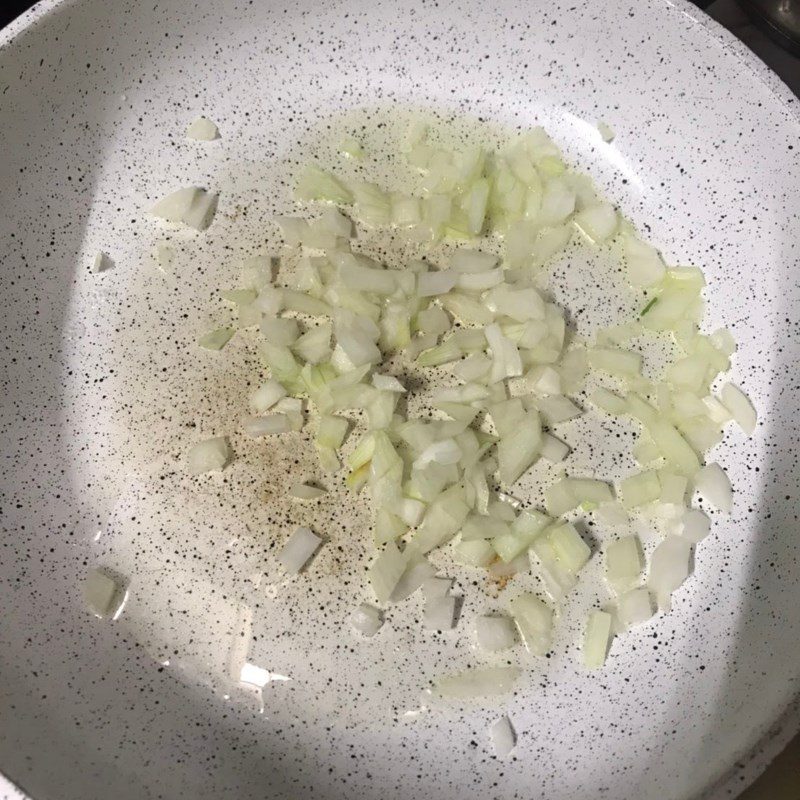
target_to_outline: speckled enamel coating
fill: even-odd
[[[43,2],[0,36],[1,213],[0,324],[0,769],[37,800],[224,798],[512,798],[650,800],[733,797],[798,726],[800,606],[797,385],[800,247],[800,125],[796,101],[754,57],[683,2],[506,3],[500,11],[479,2],[134,3]],[[437,675],[491,660],[476,654],[468,620],[504,605],[465,570],[455,576],[465,604],[455,632],[424,634],[419,597],[388,611],[383,628],[369,640],[351,635],[347,614],[366,599],[367,513],[332,482],[333,501],[293,505],[285,494],[291,482],[319,477],[307,432],[256,445],[244,441],[236,424],[258,372],[256,355],[239,336],[219,355],[197,350],[195,338],[226,313],[215,292],[236,284],[236,263],[245,254],[279,252],[273,214],[290,208],[289,178],[343,112],[398,104],[469,113],[510,128],[540,123],[675,263],[698,263],[710,278],[708,329],[728,323],[740,345],[731,376],[754,398],[762,419],[752,441],[731,429],[715,453],[737,490],[733,516],[719,520],[698,554],[695,576],[676,596],[674,611],[616,642],[607,669],[589,675],[575,662],[582,618],[599,598],[596,581],[585,580],[562,617],[551,658],[529,661],[519,652],[508,658],[529,667],[512,698],[473,706],[420,710],[420,688]],[[189,183],[222,192],[217,218],[207,233],[166,232],[143,212],[160,196]],[[92,618],[81,601],[81,580],[96,565],[127,584],[130,598],[116,622]],[[577,325],[608,321],[584,262],[564,264],[553,290],[564,294]],[[189,479],[182,460],[191,442],[228,432],[238,459],[223,474]],[[304,574],[283,580],[274,555],[291,530],[305,523],[327,540]],[[519,736],[512,758],[494,759],[486,728],[507,711]],[[217,122],[222,138],[205,144],[184,139],[185,126],[201,113]],[[149,255],[155,241],[166,237],[177,250],[175,274],[161,276]],[[578,428],[564,430],[578,466],[596,465],[597,455]],[[261,693],[236,686],[245,661],[269,671]],[[611,124],[618,136],[606,146],[593,128],[598,118]],[[114,265],[98,276],[89,269],[99,249]]]

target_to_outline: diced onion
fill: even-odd
[[[457,609],[457,598],[450,595],[441,595],[426,600],[423,612],[423,626],[429,630],[451,630],[455,625],[455,620]]]
[[[407,567],[407,558],[398,548],[394,542],[389,542],[367,571],[369,581],[375,595],[379,602],[387,602]]]
[[[634,588],[640,578],[643,565],[641,547],[637,536],[629,535],[610,543],[606,549],[606,579],[615,592],[619,594]]]
[[[186,133],[187,138],[199,141],[212,141],[218,138],[218,129],[214,122],[204,117],[200,116],[193,120],[188,127]]]
[[[439,697],[458,699],[462,700],[499,695],[510,692],[521,673],[521,669],[513,667],[488,667],[472,669],[459,674],[441,678],[434,683],[434,694]]]
[[[604,142],[609,143],[614,139],[616,134],[613,130],[609,125],[602,121],[597,121],[597,128]]]
[[[599,203],[587,207],[578,212],[573,219],[574,222],[590,240],[596,243],[601,243],[612,237],[616,231],[618,222],[617,213],[613,206],[609,203]]]
[[[90,611],[96,616],[102,618],[114,616],[121,603],[120,588],[115,580],[104,572],[96,568],[89,571],[84,581],[83,588],[83,594],[84,600]]]
[[[196,475],[211,471],[222,470],[231,458],[230,448],[225,437],[217,437],[200,442],[193,446],[187,454],[187,469],[189,474]]]
[[[749,399],[740,389],[729,383],[723,386],[720,394],[721,400],[725,407],[736,422],[747,435],[752,435],[756,427],[757,419],[755,410]]]
[[[681,536],[691,543],[695,544],[703,540],[710,533],[710,520],[706,514],[699,510],[695,509],[689,509],[683,513],[681,517],[675,522],[674,526],[675,534]]]
[[[730,513],[732,506],[732,490],[730,482],[725,472],[717,463],[712,463],[701,468],[694,477],[694,488],[707,500],[723,512]]]
[[[367,637],[371,637],[375,635],[383,624],[383,620],[380,610],[366,603],[361,603],[351,615],[350,620],[351,627],[357,632]]]
[[[265,416],[259,417],[248,417],[243,422],[243,428],[246,434],[252,438],[256,438],[268,435],[284,433],[292,429],[291,422],[287,414],[280,413],[276,413]]]
[[[419,557],[410,559],[409,564],[394,589],[390,598],[392,602],[398,602],[405,599],[418,590],[424,583],[428,579],[435,575],[436,570],[424,557]]]
[[[647,589],[641,588],[633,589],[620,596],[617,602],[618,615],[622,623],[627,626],[631,626],[641,624],[652,618],[654,612],[651,595]]]
[[[188,187],[175,191],[155,204],[150,211],[152,215],[174,223],[181,223],[200,231],[208,227],[216,209],[217,196],[197,187]]]
[[[286,572],[290,574],[296,574],[303,568],[323,541],[307,527],[298,527],[284,545],[278,555],[278,560],[283,566]]]
[[[543,656],[548,652],[551,644],[553,613],[541,600],[531,593],[527,593],[517,597],[510,602],[508,607],[526,647],[533,654]]]
[[[476,619],[475,627],[478,646],[489,653],[507,649],[514,645],[517,638],[514,623],[509,617],[501,616],[483,616]]]
[[[198,339],[198,345],[205,349],[217,351],[221,350],[233,336],[235,331],[231,328],[218,328],[205,334]]]
[[[426,601],[441,597],[446,596],[450,590],[453,582],[451,578],[435,577],[429,577],[422,583],[422,591]]]
[[[328,493],[325,490],[320,488],[306,483],[295,483],[289,490],[289,495],[296,499],[306,501],[318,499]]]
[[[516,745],[516,734],[507,714],[492,723],[489,729],[490,736],[495,754],[497,758],[502,759],[508,757],[514,749]]]
[[[589,615],[586,626],[582,652],[584,665],[590,669],[596,669],[603,666],[605,662],[611,633],[612,618],[610,614],[600,610],[594,610]]]
[[[656,548],[651,557],[648,579],[648,585],[655,595],[660,606],[665,610],[669,609],[669,599],[672,592],[680,587],[689,574],[689,569],[692,544],[684,538],[677,536],[667,536]]]
[[[111,267],[111,263],[110,260],[106,254],[102,252],[98,252],[95,256],[92,265],[92,271],[95,273],[100,273],[105,271]]]

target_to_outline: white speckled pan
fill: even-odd
[[[799,726],[800,614],[798,323],[800,316],[800,119],[796,101],[759,61],[682,0],[538,2],[312,2],[44,1],[0,35],[0,299],[0,515],[0,770],[37,800],[273,799],[481,798],[659,800],[733,797]],[[366,515],[336,489],[334,502],[299,511],[284,498],[289,481],[316,475],[308,436],[255,447],[237,433],[243,398],[258,369],[243,340],[215,358],[192,345],[209,320],[224,314],[214,290],[234,285],[241,254],[277,251],[274,210],[287,208],[293,161],[314,151],[329,119],[334,132],[363,117],[372,127],[394,105],[471,114],[508,128],[544,122],[574,163],[587,170],[675,263],[699,263],[710,280],[709,323],[730,324],[740,345],[732,376],[755,398],[762,420],[752,441],[731,430],[715,455],[734,479],[735,510],[699,549],[695,577],[677,594],[674,611],[616,641],[606,670],[588,675],[575,662],[580,621],[599,586],[587,579],[563,616],[552,658],[533,662],[512,698],[473,707],[419,711],[419,689],[434,676],[476,662],[467,620],[502,604],[464,572],[455,575],[466,600],[460,628],[433,638],[420,632],[418,600],[392,610],[382,631],[370,642],[353,638],[345,617],[357,600],[365,599]],[[207,234],[172,236],[180,251],[174,276],[156,273],[148,252],[162,232],[142,211],[168,190],[190,182],[221,190],[220,212]],[[82,605],[81,580],[97,564],[128,581],[129,601],[116,622],[94,619]],[[306,575],[282,581],[273,553],[288,529],[306,521],[328,539]],[[190,442],[229,430],[238,459],[222,476],[187,479],[182,460]],[[609,317],[596,296],[584,295],[567,272],[559,287],[581,327]],[[498,762],[491,753],[485,728],[506,709],[520,736],[513,758]],[[218,122],[223,138],[208,145],[184,140],[185,126],[201,112]],[[244,662],[265,668],[271,678],[259,695],[237,685]],[[593,453],[568,431],[577,465],[594,466]],[[602,145],[593,126],[599,117],[617,129],[613,145]],[[98,276],[88,269],[97,250],[108,253],[114,267]]]

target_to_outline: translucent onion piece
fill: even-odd
[[[356,631],[366,637],[373,637],[378,631],[383,623],[382,615],[380,610],[366,603],[361,603],[351,615],[350,620],[351,627]]]
[[[490,736],[496,757],[502,759],[508,757],[512,752],[516,745],[516,734],[508,716],[505,715],[493,723],[489,727]]]
[[[612,618],[610,614],[599,610],[595,610],[589,613],[585,631],[582,654],[584,665],[590,669],[596,669],[603,666],[605,662],[611,635]]]
[[[462,700],[500,695],[510,692],[521,673],[521,669],[513,667],[488,667],[472,669],[459,674],[441,678],[434,682],[433,692],[435,696]]]
[[[278,555],[278,559],[288,574],[297,574],[310,559],[323,540],[306,527],[298,527],[283,546]]]
[[[193,120],[188,127],[186,133],[187,138],[199,141],[212,141],[218,138],[219,133],[216,124],[207,118],[200,116]]]
[[[509,617],[501,616],[481,616],[476,619],[475,626],[477,642],[480,648],[488,652],[494,652],[507,649],[513,646],[517,640],[514,622]]]
[[[717,463],[712,463],[701,468],[694,477],[694,487],[703,497],[721,511],[730,514],[732,507],[732,490],[730,482],[725,472]]]
[[[217,437],[200,442],[193,446],[187,454],[187,471],[192,475],[197,475],[207,472],[223,469],[232,456],[226,437]]]
[[[102,618],[114,616],[121,603],[120,588],[115,580],[99,569],[93,569],[88,572],[83,585],[83,597],[88,608],[96,616]]]
[[[451,630],[455,625],[455,621],[458,601],[456,597],[449,595],[441,595],[426,600],[423,612],[423,626],[429,630]]]

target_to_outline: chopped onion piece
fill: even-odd
[[[573,219],[574,222],[590,240],[596,243],[601,243],[612,237],[616,231],[618,223],[617,212],[611,204],[606,202],[601,202],[587,207],[578,212]]]
[[[486,540],[480,539],[465,541],[459,542],[454,549],[454,554],[457,561],[462,564],[474,567],[488,567],[496,557],[495,551],[490,543]]]
[[[197,475],[207,472],[223,469],[232,456],[226,437],[217,437],[200,442],[193,446],[187,454],[187,469],[190,475]]]
[[[297,574],[310,559],[323,540],[306,527],[298,527],[284,545],[278,555],[278,559],[288,574]]]
[[[543,535],[536,538],[530,548],[530,552],[535,556],[538,563],[538,575],[547,593],[554,601],[558,602],[576,585],[577,581],[574,573],[570,572],[558,559],[549,535]]]
[[[471,669],[459,674],[441,678],[434,683],[434,695],[440,697],[458,699],[462,700],[499,695],[510,692],[522,671],[517,667],[510,667],[487,667]]]
[[[539,454],[542,438],[541,424],[538,415],[534,410],[526,414],[520,421],[517,430],[502,438],[497,445],[497,452],[499,467],[499,476],[501,481],[508,486],[513,485],[533,463]]]
[[[712,463],[701,468],[694,477],[694,488],[708,501],[725,513],[730,513],[732,508],[732,490],[730,482],[724,470],[716,463]]]
[[[524,552],[552,521],[549,517],[535,510],[523,510],[513,522],[509,533],[492,539],[492,547],[504,562],[508,563]]]
[[[198,339],[198,346],[210,350],[219,351],[225,346],[235,333],[234,329],[230,328],[218,328],[205,334]]]
[[[509,604],[509,611],[513,617],[527,650],[535,655],[544,656],[550,648],[551,644],[553,613],[538,597],[531,593],[527,593],[514,598]]]
[[[368,578],[374,593],[379,602],[387,602],[407,567],[408,557],[400,551],[394,542],[389,542],[367,571]]]
[[[260,417],[247,417],[243,422],[243,427],[245,434],[253,438],[269,435],[284,433],[292,430],[291,422],[287,414],[281,413],[274,413],[269,415]]]
[[[352,159],[359,160],[363,158],[364,154],[363,148],[360,142],[353,137],[346,137],[339,145],[339,152]]]
[[[491,270],[496,264],[498,260],[497,256],[476,250],[460,248],[454,252],[450,263],[451,269],[459,273],[467,274],[470,273],[481,273]]]
[[[736,422],[747,435],[752,435],[756,427],[757,421],[756,412],[750,400],[740,389],[729,383],[723,386],[720,394],[722,403]]]
[[[661,487],[660,502],[663,504],[679,507],[684,507],[688,482],[687,477],[680,475],[676,475],[662,471],[658,474]]]
[[[623,504],[630,509],[639,506],[658,500],[661,496],[662,489],[657,472],[651,470],[635,474],[621,481],[620,486],[620,493]]]
[[[411,556],[409,564],[392,592],[390,599],[393,602],[399,602],[409,597],[421,587],[427,579],[435,575],[436,569],[423,556],[415,557]]]
[[[614,139],[616,135],[614,131],[609,125],[602,121],[598,121],[596,126],[604,142],[609,143]]]
[[[492,539],[509,533],[509,526],[508,522],[488,516],[473,513],[469,515],[461,530],[462,541],[470,541],[478,539]]]
[[[318,364],[329,359],[331,354],[330,342],[332,333],[332,326],[328,323],[323,323],[301,335],[291,345],[294,352],[305,361],[310,364]]]
[[[397,539],[405,534],[409,527],[398,517],[385,509],[379,509],[376,514],[374,528],[374,540],[376,545],[381,545]]]
[[[426,600],[423,612],[423,626],[429,630],[450,630],[455,626],[458,600],[456,597],[449,595],[440,595]]]
[[[559,373],[549,365],[541,365],[531,370],[527,377],[530,379],[533,390],[539,394],[544,395],[561,395],[562,391],[561,381],[561,377]]]
[[[517,640],[514,622],[507,616],[481,616],[476,619],[475,627],[478,646],[489,653],[507,649],[513,646]]]
[[[610,614],[600,610],[593,610],[589,615],[585,631],[583,647],[583,661],[585,666],[590,669],[596,669],[603,666],[605,662],[611,635],[612,618]]]
[[[627,413],[628,407],[626,400],[608,390],[603,388],[599,388],[592,393],[589,399],[594,405],[612,415],[621,415]]]
[[[606,579],[616,594],[620,594],[634,588],[640,580],[643,564],[641,547],[637,535],[629,535],[610,543],[606,549]]]
[[[610,487],[602,481],[591,479],[580,479],[565,477],[545,488],[545,505],[549,514],[554,517],[558,517],[584,503],[595,504],[600,504],[613,501],[613,497]]]
[[[451,438],[431,443],[415,460],[413,464],[413,469],[422,469],[432,462],[443,464],[453,464],[458,463],[462,455],[462,451],[454,439]]]
[[[419,297],[428,297],[446,294],[454,288],[458,276],[455,272],[449,271],[440,271],[436,272],[426,272],[419,275],[417,281],[417,293]]]
[[[112,265],[110,260],[106,254],[102,252],[98,252],[95,256],[92,265],[92,271],[95,273],[100,273],[105,271],[111,267]]]
[[[444,577],[429,577],[422,583],[422,591],[426,601],[430,601],[436,598],[442,597],[447,595],[452,587],[453,579]]]
[[[574,526],[568,522],[551,529],[548,535],[556,557],[569,572],[575,574],[587,563],[591,555],[591,551]]]
[[[673,528],[675,534],[682,537],[692,544],[695,544],[703,540],[710,532],[710,520],[706,514],[699,510],[695,509],[689,509],[684,512],[681,517],[675,521]]]
[[[456,287],[461,290],[467,292],[479,293],[490,289],[503,283],[504,277],[504,271],[500,268],[478,273],[460,274],[456,282]]]
[[[216,208],[217,196],[197,187],[188,187],[175,191],[155,204],[150,211],[152,215],[173,223],[182,223],[197,230],[204,230],[210,223]]]
[[[398,379],[392,376],[375,373],[372,377],[372,383],[378,390],[392,392],[405,393],[406,389]]]
[[[510,721],[507,715],[505,715],[494,722],[489,728],[490,737],[496,757],[502,759],[508,757],[514,749],[516,745],[516,734]]]
[[[494,383],[507,377],[513,377],[522,375],[522,365],[519,352],[515,344],[510,340],[504,337],[498,325],[493,323],[486,327],[485,334],[487,341],[491,350],[493,362],[491,370],[490,382]]]
[[[647,621],[653,617],[654,611],[651,596],[648,590],[643,588],[633,589],[620,596],[617,602],[618,615],[620,620],[624,625],[629,626],[641,624]]]
[[[299,335],[299,327],[296,319],[282,318],[271,318],[264,316],[261,321],[260,326],[261,333],[267,341],[274,345],[286,347],[294,343],[297,339]]]
[[[565,397],[558,395],[553,395],[545,397],[537,398],[536,405],[546,423],[550,425],[555,425],[561,423],[581,415],[582,411],[572,401]]]
[[[633,286],[648,287],[660,282],[666,273],[666,269],[659,253],[655,248],[634,236],[627,235],[625,239],[625,255],[628,267],[628,279]]]
[[[351,627],[357,632],[367,637],[371,637],[375,635],[383,624],[382,614],[380,610],[366,603],[361,603],[352,614],[350,618]]]
[[[488,293],[485,299],[486,304],[489,309],[499,315],[507,316],[519,322],[526,322],[532,320],[545,320],[545,304],[540,294],[533,288],[523,288],[502,283]]]
[[[289,490],[289,495],[296,499],[305,501],[318,499],[328,493],[327,491],[319,487],[303,483],[295,483]]]
[[[411,541],[424,553],[443,544],[455,535],[461,527],[469,512],[469,508],[464,499],[464,490],[459,486],[455,486],[438,495],[428,507],[421,524]]]
[[[641,357],[638,353],[610,348],[594,348],[588,352],[589,364],[595,369],[604,371],[612,375],[624,377],[639,374],[641,366]]]
[[[352,202],[353,196],[349,190],[336,178],[331,174],[314,165],[307,165],[299,176],[295,195],[301,200],[323,200],[338,204],[347,204]]]
[[[696,453],[681,435],[674,426],[662,421],[656,421],[648,425],[648,430],[653,440],[666,460],[681,474],[691,477],[696,473],[700,466]],[[631,401],[631,395],[627,400]]]
[[[115,580],[104,572],[95,568],[88,572],[83,585],[83,597],[90,611],[99,618],[114,617],[122,601],[120,589]]]
[[[683,537],[669,535],[656,548],[651,557],[648,579],[648,586],[655,595],[661,608],[665,611],[669,610],[671,593],[682,585],[689,574],[691,550],[692,544]]]
[[[504,579],[510,578],[517,574],[530,572],[531,567],[529,558],[526,553],[521,553],[509,562],[504,562],[502,559],[496,560],[487,567],[487,574],[490,579],[496,581],[502,585]]]
[[[542,434],[540,449],[539,455],[552,463],[560,463],[569,455],[570,447],[565,443],[551,434],[546,432]]]
[[[199,141],[212,141],[218,138],[218,129],[214,122],[204,117],[200,116],[193,120],[188,127],[186,133],[187,138]]]

